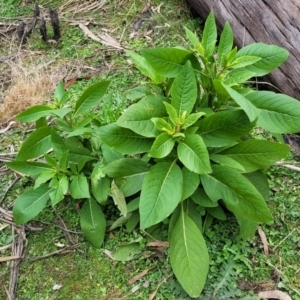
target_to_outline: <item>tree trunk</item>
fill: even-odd
[[[213,10],[218,24],[219,29],[222,29],[226,21],[229,22],[234,32],[235,42],[238,47],[242,47],[254,42],[263,42],[267,44],[274,44],[282,47],[288,50],[290,54],[288,59],[280,68],[273,71],[268,77],[269,81],[284,93],[296,98],[300,100],[300,21],[299,17],[300,13],[300,0],[187,0],[196,11],[202,18],[206,18],[210,11]]]

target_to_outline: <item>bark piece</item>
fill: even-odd
[[[252,0],[241,0],[237,1],[225,0],[187,0],[196,11],[202,18],[206,18],[210,11],[213,10],[215,14],[219,29],[222,29],[227,20],[233,28],[235,39],[235,44],[239,47],[255,42],[261,42],[278,45],[288,50],[290,55],[286,62],[279,68],[267,76],[269,80],[284,93],[296,98],[300,99],[300,42],[299,38],[300,34],[300,21],[299,17],[300,9],[300,0],[264,0],[260,1]]]

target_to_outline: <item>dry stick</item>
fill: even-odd
[[[295,166],[286,162],[276,162],[275,165],[280,166],[282,166],[292,170],[300,172],[300,167]]]
[[[0,200],[0,204],[2,203],[6,196],[9,191],[20,178],[18,175],[14,180],[8,187],[4,193],[1,199]]]
[[[26,262],[32,262],[46,258],[56,255],[62,254],[66,254],[79,247],[81,245],[79,244],[75,244],[56,251],[50,253],[45,255],[31,258],[26,259]]]

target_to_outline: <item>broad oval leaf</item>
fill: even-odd
[[[51,142],[51,134],[52,128],[48,126],[44,126],[32,132],[22,145],[20,149],[16,158],[16,160],[25,160],[34,158],[38,157],[42,155],[46,152],[52,147]]]
[[[181,209],[180,215],[172,232],[170,243],[170,260],[172,268],[176,277],[183,288],[189,295],[191,297],[199,297],[206,282],[206,279],[209,267],[209,256],[205,241],[200,230],[190,217]]]
[[[140,224],[141,229],[147,228],[160,222],[169,216],[173,211],[181,200],[183,187],[183,182],[182,173],[178,165],[173,162],[160,162],[153,166],[146,175],[143,184],[140,199],[140,209],[139,207],[141,221]]]
[[[73,175],[71,179],[72,180],[70,186],[70,193],[72,197],[72,198],[77,199],[86,198],[90,198],[89,187],[87,179],[84,175],[85,174],[81,173],[77,175]]]
[[[186,111],[188,116],[191,112],[195,104],[197,97],[197,84],[195,74],[190,62],[189,60],[179,72],[174,81],[171,90],[172,99],[171,102],[172,106],[176,109],[179,117]]]
[[[205,144],[200,136],[196,134],[189,134],[184,140],[180,142],[177,149],[178,157],[183,164],[191,171],[200,174],[210,173],[211,170],[208,151]]]
[[[193,53],[189,51],[184,49],[174,48],[157,48],[153,49],[145,49],[141,51],[142,56],[148,61],[158,74],[166,77],[173,78],[179,73],[185,63],[189,60],[191,61],[193,68],[198,70],[201,69],[200,65],[197,58],[195,57]]]
[[[261,60],[257,62],[253,65],[245,67],[246,70],[253,72],[255,72],[256,76],[262,76],[267,74],[281,65],[287,58],[289,54],[288,51],[282,48],[275,45],[269,45],[262,43],[254,43],[244,47],[237,52],[236,58],[247,55],[256,56],[261,57]]]
[[[175,144],[175,142],[174,138],[167,133],[161,133],[155,140],[150,150],[149,155],[151,157],[158,158],[162,158],[167,156],[172,150]]]
[[[244,96],[225,84],[222,83],[223,86],[226,90],[230,96],[245,112],[249,118],[250,122],[255,121],[259,114],[259,110]]]
[[[287,156],[291,149],[286,145],[280,143],[262,140],[248,140],[239,143],[231,147],[219,152],[219,154],[223,154],[231,158],[239,163],[243,167],[246,172],[252,172],[261,169],[269,167],[276,162],[282,159]]]
[[[87,88],[81,96],[77,101],[75,107],[75,111],[74,115],[78,115],[77,114],[86,112],[90,109],[97,105],[100,100],[101,100],[108,88],[110,83],[109,81],[101,81],[103,82],[98,82]]]
[[[240,110],[230,110],[218,112],[203,119],[197,123],[198,127],[198,132],[201,136],[208,147],[221,147],[229,145],[235,142],[236,140],[245,135],[248,134],[255,125],[255,122],[250,122],[247,116],[244,111],[239,109]]]
[[[166,98],[159,96],[148,96],[147,98],[142,100],[126,109],[124,113],[120,117],[117,122],[117,125],[130,129],[136,133],[146,137],[153,137],[157,136],[158,132],[155,125],[150,119],[154,117],[162,118],[167,116],[166,108],[163,102]]]
[[[232,169],[227,167],[216,165],[212,165],[213,173],[211,174],[205,174],[201,175],[201,181],[205,191],[210,198],[214,201],[223,200],[227,208],[235,214],[256,222],[260,222],[267,223],[272,221],[273,219],[268,209],[264,199],[260,193],[246,177]]]
[[[53,189],[47,185],[49,184],[41,184],[38,188],[34,189],[30,189],[26,191],[18,197],[14,205],[13,210],[13,215],[15,223],[19,225],[23,224],[31,220],[37,216],[46,206],[47,202],[49,199],[49,194]]]
[[[277,94],[273,92],[265,91],[252,92],[245,97],[261,111],[258,117],[257,125],[273,133],[296,133],[300,131],[300,102],[293,98],[283,94]]]
[[[79,213],[80,217],[80,222],[82,230],[84,235],[87,239],[94,247],[99,248],[102,244],[104,240],[106,229],[106,222],[105,217],[100,207],[96,202],[96,201],[90,198],[85,201]]]
[[[129,129],[120,127],[115,124],[110,124],[96,129],[96,135],[99,135],[100,139],[109,146],[115,150],[121,153],[128,154],[136,154],[145,152],[149,151],[153,142],[153,139],[147,138],[137,134]]]

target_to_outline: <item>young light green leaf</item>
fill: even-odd
[[[84,235],[91,244],[95,247],[100,248],[104,240],[106,229],[106,222],[105,217],[100,207],[96,202],[96,201],[89,197],[85,202],[80,211],[80,222],[82,230]]]
[[[211,174],[205,174],[201,175],[201,181],[205,191],[210,198],[214,201],[223,200],[227,208],[235,214],[242,216],[253,221],[267,223],[272,221],[272,217],[262,196],[248,179],[238,172],[230,168],[217,165],[212,165],[213,173]]]
[[[229,54],[233,46],[233,33],[230,25],[227,21],[224,26],[223,30],[220,37],[220,41],[218,47],[218,59],[221,66],[222,67],[224,67],[224,57]]]
[[[189,60],[192,64],[194,69],[201,69],[198,59],[194,55],[193,53],[184,49],[174,48],[156,48],[154,49],[145,49],[141,51],[142,56],[146,58],[146,59],[151,65],[157,73],[165,77],[174,78],[180,71],[185,63]]]
[[[151,120],[156,127],[159,131],[164,131],[168,133],[168,134],[172,134],[174,133],[174,129],[173,128],[165,119],[161,118],[152,118]]]
[[[133,195],[140,191],[141,191],[142,186],[144,178],[146,174],[146,172],[142,173],[134,174],[124,177],[115,179],[115,182],[122,192],[125,198]]]
[[[200,118],[206,114],[203,112],[196,112],[198,113],[193,113],[188,116],[185,120],[182,127],[180,128],[185,129],[186,129],[191,126],[195,124],[198,120]]]
[[[181,209],[180,215],[172,232],[170,243],[170,259],[172,268],[176,277],[184,289],[189,295],[191,297],[199,297],[205,284],[209,266],[209,256],[205,241],[200,230],[188,215]]]
[[[182,168],[183,181],[183,185],[184,187],[181,200],[182,201],[188,198],[192,195],[193,195],[200,183],[200,178],[199,174],[196,173],[191,171],[185,167]]]
[[[27,190],[17,198],[13,208],[13,215],[16,225],[20,225],[25,223],[31,220],[37,216],[46,206],[47,202],[49,199],[49,194],[52,190],[47,184],[43,184],[36,189],[31,189]]]
[[[117,122],[117,125],[127,128],[142,136],[149,137],[153,137],[157,136],[158,132],[155,126],[151,120],[151,118],[157,117],[158,118],[166,117],[167,115],[163,100],[167,99],[161,96],[156,95],[154,96],[149,96],[135,104],[131,105],[120,117]]]
[[[172,150],[175,144],[175,142],[174,138],[167,133],[161,133],[155,140],[150,150],[149,155],[151,157],[158,158],[162,158],[167,156]]]
[[[186,35],[190,43],[190,44],[194,50],[198,51],[201,55],[204,55],[204,50],[200,42],[200,41],[195,33],[194,33],[186,27],[184,27]]]
[[[74,176],[70,179],[72,180],[70,186],[70,193],[72,197],[72,198],[77,199],[86,198],[90,198],[89,187],[87,179],[84,175],[85,174],[81,173],[77,175],[72,175]]]
[[[248,94],[246,97],[250,102],[260,110],[260,113],[258,117],[257,125],[273,133],[295,133],[300,131],[300,102],[295,99],[283,94],[277,94],[273,92],[265,91],[259,91]]]
[[[114,179],[111,184],[111,191],[112,197],[114,201],[115,204],[118,208],[121,213],[122,216],[126,217],[127,213],[127,209],[126,202],[124,195],[117,185],[115,184]]]
[[[147,228],[160,222],[169,216],[180,202],[182,196],[183,184],[182,172],[175,162],[159,162],[150,169],[146,175],[143,184],[140,199],[140,227],[143,229]]]
[[[225,146],[230,145],[236,141],[236,140],[245,135],[248,134],[255,125],[255,122],[250,122],[249,119],[243,110],[237,109],[239,110],[229,110],[218,112],[202,119],[197,123],[198,127],[198,132],[203,139],[207,147],[221,147]]]
[[[200,136],[196,134],[189,134],[184,140],[180,142],[177,149],[178,155],[179,160],[191,171],[200,174],[211,173],[211,168],[210,164],[208,151],[205,144]]]
[[[135,65],[141,72],[141,73],[150,78],[153,82],[157,83],[161,83],[163,79],[164,78],[156,73],[156,72],[151,65],[145,58],[130,50],[126,50],[126,52],[131,58],[131,59]]]
[[[61,80],[60,80],[57,85],[54,92],[54,101],[60,103],[61,103],[61,102],[63,98],[66,93],[65,86],[64,87],[64,82]]]
[[[92,193],[95,198],[97,201],[98,202],[103,205],[107,203],[106,202],[110,192],[111,181],[110,180],[108,176],[97,178],[93,178],[93,174],[92,173],[91,183]]]
[[[110,82],[108,81],[101,81],[103,82],[98,82],[87,88],[81,96],[76,102],[74,116],[78,115],[78,114],[86,112],[98,104],[98,103],[102,98],[106,92],[109,86]]]
[[[67,150],[64,152],[63,152],[59,160],[59,166],[60,170],[65,171],[66,171],[68,166],[69,160],[69,151]]]
[[[153,142],[153,139],[143,137],[126,128],[119,127],[115,124],[110,124],[96,129],[96,134],[100,137],[102,141],[115,150],[121,153],[132,154],[136,154],[145,152],[149,151]]]
[[[167,102],[163,102],[166,108],[169,118],[175,127],[176,126],[179,124],[179,118],[178,114],[176,110],[172,105]]]
[[[269,167],[276,162],[286,157],[290,151],[290,148],[286,145],[280,143],[262,140],[248,140],[239,143],[235,145],[220,152],[219,154],[223,154],[231,158],[237,162],[242,165],[246,172],[252,172],[261,169]]]
[[[246,171],[243,165],[242,165],[238,162],[232,158],[223,154],[210,154],[210,159],[215,162],[221,165],[225,166],[230,167],[237,170],[238,171],[244,172]]]
[[[248,117],[251,122],[255,120],[258,116],[259,114],[259,110],[245,97],[241,94],[236,91],[225,84],[222,84],[224,88],[225,88],[232,99],[244,110]]]
[[[27,176],[31,176],[40,174],[44,172],[48,172],[52,170],[52,168],[50,165],[43,163],[37,162],[17,161],[5,162],[6,166],[15,171],[23,174]]]
[[[26,160],[39,157],[49,150],[52,147],[51,142],[51,134],[52,128],[47,126],[38,129],[32,132],[22,145],[20,149],[16,158],[16,160]]]
[[[142,248],[140,247],[140,243],[132,243],[125,245],[121,246],[115,251],[113,255],[113,259],[119,261],[129,261],[133,259],[135,259],[136,255],[140,254],[142,252]]]
[[[214,15],[213,11],[212,13],[211,11],[206,20],[203,32],[202,40],[202,44],[204,49],[205,55],[205,57],[208,57],[212,55],[215,49],[217,38],[217,29]]]
[[[255,76],[255,73],[250,71],[233,71],[235,72],[230,73],[232,72],[229,73],[227,78],[224,82],[227,86],[231,86],[235,84],[245,83],[247,81],[251,78]]]
[[[256,56],[244,55],[246,56],[242,56],[238,57],[235,59],[229,64],[226,66],[234,69],[236,69],[252,65],[261,60],[261,58]]]
[[[261,57],[261,60],[252,65],[245,67],[246,70],[253,72],[255,72],[255,76],[261,76],[265,75],[269,73],[281,65],[287,58],[289,54],[288,51],[282,48],[275,45],[269,45],[262,43],[254,43],[244,47],[237,52],[236,57],[237,58],[247,55]]]
[[[171,102],[172,106],[176,109],[179,117],[186,111],[187,115],[191,113],[195,104],[197,97],[197,85],[195,73],[189,60],[182,68],[176,77],[173,83],[171,90],[172,99]]]

